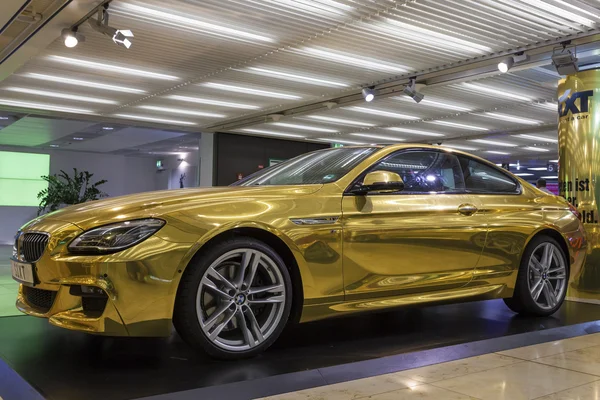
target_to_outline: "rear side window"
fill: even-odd
[[[518,192],[518,185],[511,177],[495,168],[466,157],[459,156],[461,166],[465,184],[466,191],[473,193],[514,193]]]
[[[437,192],[435,193],[449,193],[464,192],[464,183],[461,171],[461,167],[457,157],[452,154],[443,152],[423,150],[416,151],[401,151],[392,155],[377,163],[373,171],[383,170],[397,173],[403,179],[405,186],[404,190],[398,193],[404,194]]]

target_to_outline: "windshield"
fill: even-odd
[[[232,186],[273,185],[291,185],[314,184],[322,184],[336,181],[345,175],[363,160],[380,148],[375,147],[363,148],[341,148],[317,151],[305,154],[263,170],[233,184]]]

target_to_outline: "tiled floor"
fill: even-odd
[[[9,260],[11,256],[12,252],[11,246],[0,245],[0,317],[16,315],[23,315],[15,308],[15,302],[18,289],[18,284],[12,278]]]
[[[326,386],[265,398],[271,400],[341,400],[368,399],[377,400],[446,399],[450,400],[475,399],[519,400],[523,399],[556,400],[600,400],[600,333],[525,347],[409,370]]]

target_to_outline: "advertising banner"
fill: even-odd
[[[568,298],[596,302],[600,302],[600,233],[598,201],[600,197],[600,183],[596,180],[600,175],[600,70],[587,70],[568,76],[560,81],[558,87],[558,98],[559,176],[558,189],[559,195],[565,197],[579,212],[588,236],[588,252],[586,262],[582,269],[572,280],[567,294]]]

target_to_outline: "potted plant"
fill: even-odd
[[[65,171],[61,170],[59,174],[40,177],[44,180],[48,182],[48,188],[44,189],[38,193],[37,197],[40,201],[38,212],[39,215],[46,211],[54,211],[66,205],[71,205],[99,199],[108,195],[97,188],[108,181],[102,179],[92,184],[90,181],[94,174],[87,171],[78,171],[75,167],[73,176],[69,176]]]

